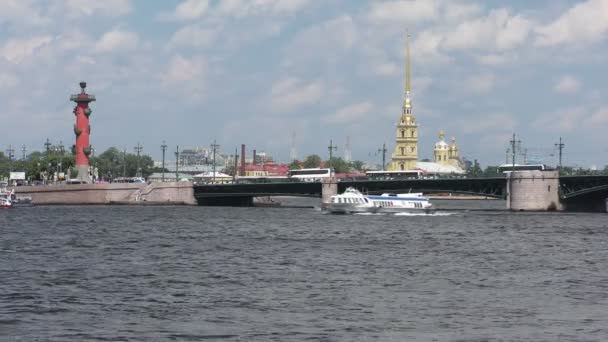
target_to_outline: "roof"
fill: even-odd
[[[214,176],[214,172],[205,172],[194,175],[193,178],[214,178],[212,177],[219,178],[232,178],[232,176],[221,172],[218,172],[216,171]]]
[[[428,173],[449,174],[453,173],[462,174],[466,172],[459,167],[451,165],[444,165],[432,162],[422,162],[418,161],[416,164],[416,168],[424,171]]]
[[[289,167],[290,166],[281,164],[282,165],[272,164],[266,164],[262,165],[246,165],[245,167],[245,171],[265,171],[272,174],[285,174],[289,171]]]
[[[152,173],[152,174],[148,176],[148,179],[162,179],[162,173]],[[164,174],[164,178],[167,179],[175,179],[175,172],[165,172]],[[191,175],[183,173],[178,173],[179,178],[182,179],[186,178],[187,179],[191,179],[192,177]]]

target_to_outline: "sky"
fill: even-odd
[[[384,142],[392,152],[403,99],[405,43],[406,29],[411,36],[413,110],[419,125],[419,158],[431,158],[441,128],[449,139],[455,136],[462,156],[489,165],[504,163],[509,140],[514,132],[530,160],[556,164],[555,142],[564,137],[564,164],[602,167],[608,163],[607,131],[608,127],[607,65],[608,0],[510,0],[402,0],[398,1],[306,0],[54,0],[1,0],[0,11],[0,148],[25,145],[28,150],[42,150],[47,137],[54,143],[74,144],[72,106],[68,95],[79,92],[78,82],[87,81],[87,91],[98,98],[93,104],[91,142],[99,152],[111,146],[132,150],[139,141],[147,153],[159,159],[163,139],[171,150],[210,145],[215,139],[228,154],[243,143],[250,149],[269,152],[281,161],[289,158],[293,131],[298,158],[315,153],[327,158],[330,139],[337,147],[336,155],[344,155],[346,140],[350,138],[353,159],[380,163],[379,149]]]

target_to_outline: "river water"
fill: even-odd
[[[372,215],[332,216],[313,209],[103,206],[72,206],[16,208],[0,211],[0,341],[199,341],[208,339],[226,341],[600,341],[608,341],[608,218],[607,214],[511,213],[503,210],[504,201],[436,201],[441,210],[433,215]]]

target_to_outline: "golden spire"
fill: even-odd
[[[445,137],[445,134],[443,129],[441,129],[440,132],[439,137],[441,141],[444,141]]]
[[[406,66],[406,71],[405,92],[408,93],[411,91],[410,76],[410,57],[409,38],[410,38],[409,31],[407,31],[406,35],[406,63],[405,68]]]

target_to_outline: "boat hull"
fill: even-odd
[[[423,214],[431,214],[435,212],[435,208],[401,208],[369,207],[340,206],[330,206],[325,209],[332,214],[346,214],[369,213],[400,213]]]
[[[431,214],[435,212],[435,208],[378,208],[378,213],[403,213],[422,214]]]
[[[375,213],[380,208],[373,207],[355,206],[341,205],[337,204],[333,204],[328,206],[326,210],[330,213],[335,214],[344,214],[365,213]]]

